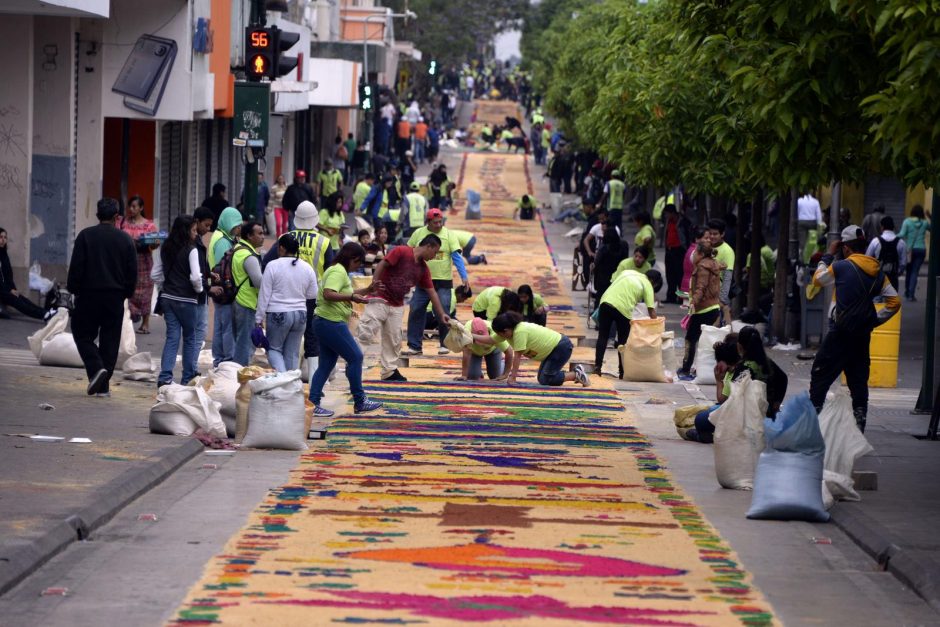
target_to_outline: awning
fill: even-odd
[[[340,59],[320,58],[313,58],[309,60],[311,89],[308,102],[312,106],[345,108],[358,106],[358,85],[361,74],[361,64]]]
[[[0,9],[0,13],[76,17],[99,17],[108,18],[110,13],[110,0],[4,0]]]

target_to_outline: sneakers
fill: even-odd
[[[103,391],[103,388],[107,385],[109,377],[107,369],[101,368],[92,377],[89,381],[86,391],[87,395],[91,396]]]
[[[403,382],[408,380],[403,376],[397,368],[388,376],[381,380],[386,381],[396,381]]]
[[[480,255],[481,259],[481,263],[484,265],[488,265],[488,262],[485,254],[481,254],[483,255]]]
[[[679,369],[676,373],[677,379],[681,381],[691,381],[695,378],[689,370]]]
[[[423,351],[421,348],[417,349],[411,348],[410,346],[402,351],[401,354],[404,356],[418,356],[423,355]]]
[[[106,392],[99,392],[94,395],[95,397],[100,398],[110,398],[112,394],[108,391]]]
[[[324,418],[331,417],[336,413],[319,405],[315,405],[313,412],[313,417],[319,417]]]
[[[440,355],[446,355],[450,354],[450,350],[447,348],[443,346],[442,346],[438,349],[437,354]]]
[[[376,410],[382,407],[382,403],[366,399],[360,403],[357,403],[354,407],[354,413],[359,414],[368,412]]]
[[[588,387],[590,383],[590,379],[588,375],[581,364],[575,366],[574,371],[576,381],[585,387]]]
[[[699,434],[696,428],[691,428],[686,432],[685,436],[684,436],[686,440],[693,441],[705,444],[712,444],[714,441],[714,434]]]
[[[855,407],[853,411],[857,427],[861,433],[864,433],[867,421],[867,413],[865,409]]]

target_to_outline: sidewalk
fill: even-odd
[[[866,435],[876,451],[859,462],[857,469],[878,472],[878,490],[861,492],[861,503],[838,502],[831,511],[834,524],[772,523],[745,520],[744,514],[750,502],[750,494],[720,489],[715,479],[711,448],[680,440],[673,427],[672,414],[674,407],[714,398],[714,385],[617,383],[641,431],[652,439],[678,480],[735,549],[786,623],[861,624],[940,624],[940,544],[935,523],[940,513],[940,491],[935,488],[933,478],[940,470],[940,451],[935,443],[914,438],[925,433],[929,417],[909,414],[917,398],[922,354],[923,310],[905,304],[901,340],[898,389],[873,390]],[[795,352],[772,351],[771,355],[790,375],[789,393],[807,390],[811,361],[798,360]],[[548,236],[558,258],[559,272],[570,274],[574,241],[563,236],[572,226],[546,223]],[[673,305],[664,305],[657,311],[667,317],[667,328],[683,338],[679,323],[684,311]],[[530,165],[540,204],[548,199],[547,186],[540,184],[542,168]],[[586,292],[572,293],[575,310],[587,315]],[[826,590],[827,604],[806,603],[812,590]],[[635,228],[628,223],[623,236],[632,245]],[[829,537],[832,545],[814,545],[813,537]],[[608,371],[616,363],[613,350],[608,350]]]

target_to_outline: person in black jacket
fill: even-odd
[[[230,205],[226,196],[226,186],[221,183],[215,183],[212,188],[212,195],[203,200],[201,206],[209,208],[213,212],[214,219],[211,230],[215,230],[219,217],[224,209]]]
[[[5,229],[0,228],[0,318],[6,319],[10,317],[4,307],[11,307],[30,317],[41,320],[47,318],[54,310],[45,310],[18,292],[12,273],[12,267],[7,249],[8,236]]]
[[[67,280],[67,288],[75,297],[75,308],[72,313],[71,326],[76,346],[85,366],[89,381],[87,395],[110,396],[109,383],[116,364],[122,329],[124,310],[124,301],[133,295],[137,278],[137,256],[135,243],[130,236],[117,228],[115,224],[118,213],[118,202],[112,198],[103,198],[97,202],[98,225],[82,230],[75,240]]]
[[[297,207],[304,201],[309,201],[315,204],[317,200],[312,187],[306,183],[306,171],[299,169],[295,173],[294,181],[285,191],[282,201],[283,208],[288,212],[289,230],[293,231],[295,228],[294,220]]]

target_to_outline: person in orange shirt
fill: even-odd
[[[414,150],[415,160],[417,164],[423,163],[425,159],[425,154],[428,130],[428,126],[423,117],[420,117],[418,122],[415,127],[414,140],[415,145]]]
[[[411,149],[411,125],[404,117],[400,117],[398,123],[397,121],[396,151],[400,158],[403,158],[405,152]]]

